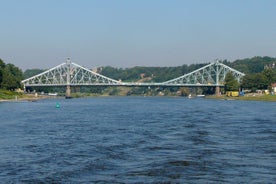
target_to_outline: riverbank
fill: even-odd
[[[0,97],[0,102],[11,102],[24,101],[28,101],[33,102],[39,100],[48,98],[52,98],[53,97],[45,96],[40,96],[42,95],[35,97],[37,96],[31,95],[25,95],[21,97],[16,97],[8,99],[1,99]]]
[[[0,90],[0,102],[5,102],[10,101],[8,102],[25,101],[36,101],[42,99],[48,98],[52,98],[51,96],[43,95],[30,94],[20,93],[12,91],[4,90]]]
[[[55,96],[41,95],[20,93],[11,91],[4,90],[0,90],[0,102],[4,102],[9,101],[13,102],[20,101],[36,101],[41,99],[52,98],[58,98]],[[269,95],[254,93],[249,93],[244,96],[234,97],[228,97],[224,95],[217,96],[215,95],[210,95],[205,97],[205,98],[210,99],[231,100],[238,100],[257,101],[265,101],[276,102],[276,95]],[[120,95],[99,94],[87,93],[72,93],[72,97],[75,98],[90,97],[94,97],[113,96],[127,96],[126,94]],[[133,95],[136,96],[140,96],[138,95]],[[151,95],[154,96],[156,95]]]
[[[265,101],[276,102],[276,95],[271,95],[259,94],[253,93],[251,94],[246,94],[245,96],[233,97],[228,97],[224,95],[216,96],[214,95],[208,96],[205,97],[209,99],[213,99],[230,100],[239,100],[256,101]]]

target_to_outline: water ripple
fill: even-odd
[[[0,181],[4,183],[274,183],[276,179],[276,129],[274,107],[274,103],[208,100],[204,99],[166,98],[115,97],[117,98],[95,98],[66,100],[58,99],[61,106],[59,110],[55,108],[56,99],[44,100],[33,103],[0,103],[1,122],[0,127]],[[9,113],[11,109],[16,109],[14,114]],[[261,116],[255,112],[263,112]]]

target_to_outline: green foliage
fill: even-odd
[[[21,81],[23,78],[23,74],[21,70],[17,67],[12,64],[5,64],[0,58],[0,88],[1,88],[9,90],[13,90],[21,87]]]
[[[250,74],[243,77],[242,83],[241,85],[243,89],[248,89],[254,91],[256,91],[258,89],[267,89],[268,87],[268,81],[266,77],[261,73],[257,73],[255,74]]]
[[[267,56],[265,57],[256,57],[243,59],[232,62],[225,60],[222,61],[222,63],[246,74],[246,75],[242,81],[242,88],[254,90],[259,89],[267,89],[272,83],[276,82],[276,68],[272,68],[276,65],[276,58],[267,57]],[[120,79],[124,81],[137,81],[141,79],[141,74],[145,74],[143,76],[151,79],[146,82],[163,82],[180,76],[188,73],[202,67],[207,64],[193,64],[189,65],[184,65],[176,67],[138,67],[122,69],[117,69],[110,67],[102,67],[101,75],[102,74],[118,80]],[[227,82],[228,86],[226,85],[227,90],[239,90],[239,83],[234,80]],[[207,94],[214,94],[214,88],[204,88],[202,93]],[[267,67],[272,65],[273,67]],[[138,90],[134,90],[135,93]]]
[[[258,57],[248,58],[240,60],[237,60],[231,63],[231,62],[224,61],[224,64],[228,65],[228,66],[233,68],[246,74],[247,75],[243,77],[241,84],[242,89],[246,89],[248,90],[255,91],[258,89],[268,89],[271,84],[276,82],[276,74],[275,70],[276,58],[273,58],[265,56],[266,57]]]
[[[266,57],[268,56],[262,57],[261,57],[257,56],[259,57],[248,58],[240,60],[237,60],[231,63],[232,62],[227,62],[223,64],[225,64],[246,74],[250,74],[259,73],[263,71],[265,67],[274,64],[272,63],[276,63],[276,58]]]
[[[38,69],[27,69],[24,73],[23,75],[25,80],[26,79],[32,77],[45,71],[46,70]]]
[[[0,99],[15,99],[17,97],[22,97],[22,95],[23,94],[19,93],[12,91],[8,90],[0,89]]]
[[[180,96],[187,96],[191,93],[189,88],[187,87],[182,87],[178,90],[180,91]]]
[[[266,81],[265,81],[267,86],[270,87],[272,83],[275,83],[276,81],[276,70],[275,70],[271,68],[265,68],[265,70],[261,73],[264,77]]]
[[[255,91],[258,89],[269,89],[271,86],[271,84],[276,82],[276,72],[275,63],[269,62],[264,65],[264,69],[260,72],[256,73],[251,73],[243,77],[241,86],[242,86],[243,89],[247,89],[250,90]],[[270,61],[276,61],[273,59],[266,59]]]
[[[203,87],[201,88],[202,90],[202,94],[209,95],[215,94],[216,88],[214,87]]]
[[[114,96],[114,95],[118,95],[119,91],[117,87],[114,87],[109,93],[109,95]]]
[[[128,81],[137,81],[141,79],[146,78],[148,79],[147,82],[163,82],[180,76],[190,72],[199,68],[205,66],[205,64],[195,64],[188,66],[189,65],[184,65],[176,67],[140,67],[127,68],[123,69],[121,68],[117,69],[109,66],[100,68],[99,73],[103,75],[117,80]]]
[[[107,67],[102,67],[99,72],[101,74],[117,80],[130,81],[136,81],[141,79],[141,74],[145,74],[143,76],[151,79],[147,82],[163,82],[175,78],[193,71],[206,65],[206,63],[202,63],[200,64],[184,65],[176,67],[139,67],[127,68],[123,69],[121,68],[117,69],[109,66]],[[221,62],[225,64],[230,67],[242,72],[246,74],[254,74],[262,72],[266,66],[271,66],[274,62],[276,65],[276,58],[267,57],[261,57],[257,57],[249,58],[238,60],[232,62],[225,60]]]
[[[239,89],[239,84],[237,80],[235,78],[232,73],[229,72],[226,76],[225,79],[225,90],[228,91],[238,91]]]
[[[5,67],[5,63],[0,59],[0,87],[1,89],[1,85],[3,80],[3,71]]]

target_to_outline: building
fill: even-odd
[[[276,92],[276,83],[272,83],[271,85],[272,91],[275,95]]]

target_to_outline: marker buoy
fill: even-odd
[[[60,108],[60,105],[57,101],[56,106],[56,108]]]

